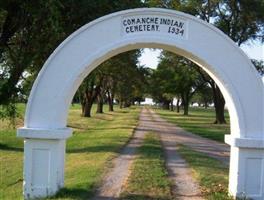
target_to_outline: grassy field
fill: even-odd
[[[196,178],[201,186],[202,192],[206,199],[211,200],[231,200],[234,199],[228,196],[228,167],[224,165],[219,161],[215,159],[209,157],[204,154],[194,151],[183,145],[179,145],[178,151],[183,158],[187,161],[189,165],[192,169]]]
[[[65,188],[60,191],[57,196],[48,199],[89,199],[93,194],[95,186],[99,184],[101,179],[111,165],[111,160],[115,157],[122,146],[127,142],[133,131],[138,121],[139,109],[135,108],[121,110],[115,107],[116,111],[112,113],[108,112],[101,114],[95,114],[95,106],[93,112],[93,117],[88,119],[80,117],[80,105],[75,105],[70,108],[68,122],[68,126],[74,129],[74,135],[67,140],[67,146],[65,182]],[[173,199],[171,195],[171,184],[167,177],[167,172],[165,168],[163,152],[158,137],[153,133],[149,133],[145,139],[144,144],[139,150],[139,156],[134,165],[130,177],[123,193],[121,199],[134,200],[152,199],[168,200]],[[16,137],[16,133],[15,129],[10,127],[7,121],[0,121],[0,200],[18,199],[22,199],[23,147],[23,140]],[[187,160],[202,188],[203,193],[207,199],[214,200],[230,200],[227,194],[228,176],[228,168],[224,166],[219,162],[200,153],[198,153],[184,146],[180,146],[179,151],[183,157]],[[217,125],[213,124],[214,118],[214,114],[213,110],[207,109],[191,108],[189,116],[184,116],[175,112],[160,110],[155,111],[169,121],[178,125],[187,130],[205,137],[220,141],[223,141],[224,135],[229,133],[229,125]],[[17,118],[17,126],[22,126],[24,120]],[[24,106],[19,104],[19,112],[24,113]]]
[[[209,109],[199,108],[190,108],[190,111],[188,116],[184,116],[182,113],[178,113],[166,110],[156,109],[155,110],[161,117],[185,129],[186,130],[204,137],[218,141],[223,142],[224,142],[224,135],[226,134],[230,134],[229,118],[228,113],[226,110],[225,117],[226,115],[227,124],[213,124],[215,118],[215,114],[213,109],[207,108]]]
[[[138,157],[135,161],[133,165],[132,170],[125,187],[125,191],[121,195],[120,199],[125,200],[172,200],[171,188],[172,184],[168,179],[168,174],[165,167],[165,161],[162,148],[159,139],[156,134],[152,133],[148,133],[145,138],[143,145],[139,149],[138,153]]]
[[[23,140],[16,137],[16,130],[12,126],[8,120],[2,120],[0,123],[0,199],[6,200],[9,199],[22,199],[22,186],[23,178],[22,180],[23,168]],[[22,116],[26,107],[22,104],[19,104],[18,107],[19,113],[21,117],[16,119],[17,126],[22,126],[23,124]]]
[[[139,109],[135,108],[119,110],[117,107],[115,112],[107,112],[103,114],[94,114],[92,118],[82,118],[80,115],[80,107],[76,105],[70,108],[68,121],[68,125],[74,129],[74,135],[67,140],[67,147],[65,181],[65,188],[60,191],[57,196],[51,199],[87,199],[93,194],[94,188],[99,183],[101,178],[106,171],[106,168],[111,164],[111,159],[115,157],[120,149],[128,140],[132,134],[134,128],[138,121]],[[10,128],[5,120],[0,123],[0,182],[0,199],[6,200],[15,199],[22,199],[22,172],[23,140],[16,137],[15,129]],[[20,118],[18,121],[18,126],[23,124]],[[24,107],[20,105],[21,112],[23,112]]]
[[[178,150],[181,155],[187,161],[194,172],[196,178],[201,186],[202,192],[206,199],[213,200],[232,200],[232,198],[228,196],[228,173],[229,171],[228,166],[223,165],[221,162],[209,157],[204,154],[194,151],[184,145],[180,145]],[[227,120],[227,124],[223,125],[213,124],[215,118],[215,114],[213,109],[196,108],[190,108],[190,112],[188,116],[184,116],[182,113],[179,113],[158,109],[155,110],[161,117],[185,129],[186,130],[206,138],[212,139],[217,141],[224,142],[224,134],[230,134],[229,117],[227,111],[225,114]]]

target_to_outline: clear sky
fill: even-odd
[[[258,42],[251,42],[253,43],[250,43],[246,44],[241,46],[243,47],[241,47],[244,51],[251,59],[262,60],[264,61],[264,44],[262,44]]]
[[[244,45],[241,46],[242,50],[247,54],[249,58],[259,60],[263,60],[264,62],[264,45],[257,42],[253,42],[255,43],[248,43]],[[144,51],[139,59],[141,65],[145,65],[147,67],[156,68],[158,64],[159,60],[158,58],[160,54],[161,50],[157,49],[156,50],[150,49],[144,49]]]

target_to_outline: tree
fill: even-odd
[[[264,36],[264,14],[263,16],[264,5],[263,1],[259,0],[253,0],[249,1],[245,0],[221,0],[217,5],[215,20],[214,24],[224,32],[235,42],[240,46],[242,44],[249,40],[253,40],[257,39],[263,42]]]
[[[203,87],[199,88],[195,94],[194,95],[192,99],[192,102],[195,102],[199,104],[199,106],[202,105],[206,108],[208,108],[209,104],[213,103],[213,98],[212,89],[209,84],[204,84]]]
[[[118,79],[119,73],[119,66],[118,61],[119,63],[118,55],[117,57],[115,56],[101,64],[97,69],[100,69],[100,71],[104,72],[104,83],[102,84],[109,107],[109,111],[114,111],[114,100],[116,93],[116,87]]]
[[[127,8],[142,7],[143,5],[140,0],[136,0],[132,2],[128,0],[117,0],[113,1],[107,0],[98,1],[84,0],[75,1],[69,0],[60,1],[46,0],[31,1],[13,0],[0,1],[0,105],[7,104],[11,102],[15,102],[20,89],[19,83],[27,77],[22,76],[26,73],[35,78],[45,61],[55,48],[70,34],[75,30],[85,24],[97,18],[115,11],[122,10]],[[31,80],[30,84],[34,83]]]
[[[144,74],[140,73],[144,71],[139,68],[141,68],[138,64],[138,58],[141,54],[141,50],[133,50],[135,51],[130,51],[126,53],[120,54],[120,59],[118,63],[119,69],[119,73],[117,78],[116,87],[116,98],[119,102],[120,108],[127,107],[134,103],[135,97],[138,96],[142,88],[142,84],[144,84]]]
[[[130,105],[134,96],[133,92],[139,88],[138,83],[136,80],[140,75],[138,68],[138,58],[141,54],[140,50],[136,50],[122,53],[106,61],[102,65],[103,70],[106,75],[106,80],[105,89],[110,111],[113,111],[113,103],[114,99],[118,99],[121,107]]]
[[[180,97],[183,107],[184,111],[184,115],[188,115],[189,105],[192,97],[198,89],[204,85],[203,81],[197,72],[194,67],[195,64],[188,60],[182,57],[169,52],[163,51],[161,56],[159,65],[152,75],[151,88],[151,93],[156,101],[162,102],[165,109],[173,108],[173,98],[177,97],[179,105],[179,99]]]
[[[55,45],[57,45],[63,35],[59,25],[58,26],[59,17],[57,11],[60,5],[54,1],[36,1],[32,2],[22,1],[6,1],[1,3],[1,8],[0,12],[2,16],[1,19],[0,54],[1,69],[0,100],[0,104],[8,104],[12,98],[16,97],[18,90],[17,85],[26,70],[31,69],[31,71],[38,71],[44,62],[43,60],[51,53]]]
[[[114,98],[118,100],[121,108],[126,107],[130,105],[143,94],[143,85],[145,81],[145,71],[143,67],[138,66],[138,58],[140,55],[140,50],[134,50],[117,55],[106,61],[100,65],[84,80],[83,84],[79,87],[78,93],[80,93],[83,111],[83,116],[87,117],[91,117],[91,109],[93,104],[97,99],[97,113],[103,113],[103,106],[106,96],[109,104],[109,111],[113,111],[113,102]]]
[[[161,7],[174,9],[189,13],[200,18],[201,19],[213,24],[224,32],[235,42],[240,46],[242,44],[250,40],[255,40],[257,39],[264,43],[264,14],[263,16],[264,5],[263,1],[257,0],[248,1],[246,0],[190,0],[183,1],[164,0],[149,0],[145,1],[148,5]],[[204,78],[210,85],[213,91],[214,101],[216,116],[215,123],[220,123],[218,124],[226,123],[224,113],[225,101],[223,96],[219,88],[214,81],[214,80],[207,75],[203,75],[205,72],[198,70]]]
[[[221,29],[224,32],[239,46],[249,40],[256,39],[261,39],[263,42],[264,18],[262,12],[264,8],[264,4],[258,0],[248,1],[244,0],[240,1],[234,0],[223,0],[221,1],[216,1],[216,4],[213,5],[216,9],[215,15],[210,16],[214,18],[214,25]],[[207,80],[211,86],[213,90],[216,115],[215,123],[220,123],[218,124],[226,123],[224,115],[225,100],[219,88],[211,78]],[[207,4],[209,7],[209,0]]]
[[[216,7],[216,11],[215,15],[210,16],[215,18],[214,24],[229,36],[239,46],[249,40],[255,39],[259,39],[263,41],[263,32],[264,28],[263,24],[264,20],[263,12],[264,6],[263,1],[261,4],[259,0],[248,1],[244,0],[240,1],[232,0],[225,0],[217,2]],[[214,101],[216,113],[216,119],[215,123],[226,123],[224,116],[224,111],[225,101],[221,93],[219,88],[211,78],[208,82],[209,82],[212,87],[214,95]]]
[[[262,60],[257,61],[259,60],[253,60],[255,59],[251,60],[253,64],[261,76],[263,76],[264,74],[264,61]]]
[[[178,56],[169,52],[163,52],[163,57],[161,61],[162,62],[163,61],[171,68],[173,68],[174,74],[174,96],[176,96],[181,97],[181,101],[183,106],[184,111],[184,115],[188,115],[189,106],[191,99],[196,92],[199,88],[203,87],[204,83],[200,76],[195,69],[195,64],[181,56]]]
[[[174,72],[173,68],[169,67],[166,63],[165,61],[161,61],[158,66],[156,70],[153,70],[149,83],[149,92],[155,102],[160,103],[162,104],[163,108],[169,110],[170,106],[170,104],[172,101],[175,95],[175,81]]]
[[[85,117],[91,117],[91,112],[92,106],[95,101],[97,96],[100,91],[100,80],[96,79],[96,74],[97,73],[93,72],[87,76],[83,82],[78,91],[80,94],[80,99],[82,107],[82,116]]]

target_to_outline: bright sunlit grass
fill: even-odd
[[[106,112],[103,114],[95,114],[96,107],[94,106],[92,118],[85,118],[81,117],[80,105],[75,105],[71,107],[69,114],[68,125],[74,129],[74,133],[72,137],[67,140],[67,148],[65,178],[65,188],[60,191],[56,197],[56,199],[86,199],[92,195],[94,191],[94,187],[99,183],[107,168],[111,163],[111,159],[116,156],[121,147],[129,140],[138,121],[139,109],[137,108],[123,109],[121,110],[115,107],[116,112]],[[0,153],[1,157],[0,162],[0,199],[6,200],[15,199],[22,199],[22,191],[23,155],[23,140],[16,137],[16,130],[9,127],[7,122],[0,122]],[[23,105],[20,111],[24,110]]]
[[[219,161],[208,156],[202,153],[197,152],[183,145],[180,145],[178,151],[183,158],[187,161],[189,165],[192,169],[194,171],[195,177],[198,181],[202,189],[202,193],[206,199],[211,200],[233,200],[228,194],[228,167]]]
[[[164,200],[168,200],[172,199],[171,188],[172,184],[168,178],[168,174],[165,165],[165,160],[162,147],[160,141],[158,137],[155,133],[148,133],[145,137],[143,145],[139,149],[138,154],[138,158],[134,162],[131,173],[128,179],[127,184],[125,187],[125,191],[121,194],[121,199],[126,200]]]
[[[230,129],[228,112],[225,113],[227,124],[215,124],[213,123],[215,119],[215,114],[213,109],[195,108],[190,108],[190,112],[188,116],[185,116],[181,113],[174,112],[166,110],[157,109],[155,110],[160,116],[168,121],[177,125],[188,131],[207,138],[222,142],[224,142],[224,135],[226,134],[230,134]]]

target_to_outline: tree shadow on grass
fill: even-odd
[[[117,150],[115,149],[117,149],[115,145],[99,145],[95,146],[92,146],[80,148],[69,149],[65,151],[68,153],[89,153],[94,152],[92,153],[97,152],[117,152]]]
[[[214,119],[215,116],[211,115],[213,116],[208,115],[198,114],[194,113],[196,114],[192,114],[184,115],[181,113],[182,114],[177,114],[174,112],[170,112],[172,113],[158,113],[158,115],[163,116],[168,118],[173,117],[177,118],[178,119],[184,119],[193,118],[208,119]]]
[[[192,163],[193,166],[198,167],[209,168],[215,170],[228,170],[228,165],[226,165],[222,162],[212,157],[196,151],[192,150],[184,149],[187,148],[181,145],[180,146],[180,150],[178,150],[182,157],[188,160]]]
[[[122,154],[122,150],[125,148],[128,148],[127,145],[129,142],[131,138],[130,139],[126,137],[118,137],[116,140],[116,142],[110,143],[103,143],[91,146],[85,145],[87,146],[79,147],[77,146],[73,148],[67,148],[66,151],[68,153],[92,153],[107,152],[111,152],[118,153]]]
[[[23,152],[24,149],[21,147],[15,147],[9,146],[5,144],[0,143],[0,150],[6,151],[10,151]]]
[[[114,127],[108,128],[110,127],[102,128],[92,128],[88,129],[88,131],[91,130],[113,130],[128,129],[133,129],[133,127],[131,126],[116,126],[118,127]]]
[[[115,145],[98,145],[96,146],[92,146],[81,148],[69,149],[65,151],[68,153],[93,153],[106,152],[110,152],[117,153],[121,155],[125,155],[130,154],[129,152],[136,147],[128,147],[125,145],[122,147]],[[123,151],[125,147],[125,149],[127,150]]]
[[[93,189],[89,190],[90,189],[74,188],[70,188],[72,189],[67,188],[63,188],[59,190],[57,194],[51,197],[47,198],[48,199],[66,199],[70,198],[78,200],[85,200],[90,199],[90,197],[94,195],[94,191]]]
[[[155,197],[147,195],[137,194],[124,194],[126,195],[122,195],[119,199],[120,200],[175,200],[175,198],[171,197]]]

